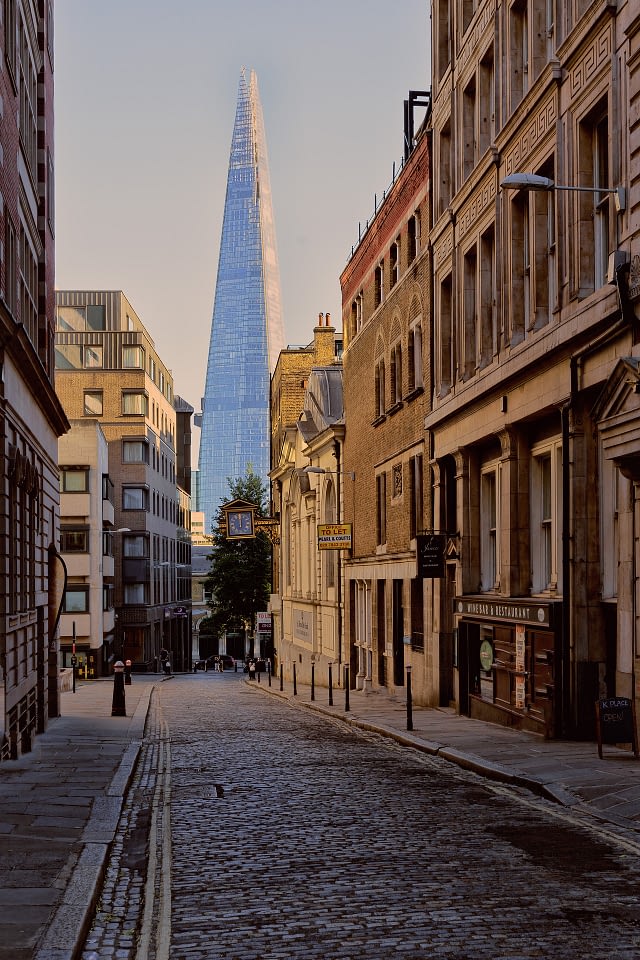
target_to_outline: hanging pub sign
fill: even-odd
[[[418,535],[416,539],[417,547],[417,577],[422,578],[428,578],[439,579],[445,577],[445,554],[447,538],[444,534],[431,534]]]

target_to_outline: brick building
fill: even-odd
[[[177,434],[177,421],[189,425],[189,406],[179,402],[180,416],[176,415],[172,376],[156,352],[152,338],[121,291],[57,291],[56,378],[57,389],[70,420],[96,420],[109,443],[109,477],[114,486],[114,525],[104,522],[108,541],[112,539],[115,562],[115,607],[117,622],[110,659],[131,659],[135,670],[157,669],[161,649],[169,650],[175,670],[190,669],[191,663],[191,549],[188,493],[179,487],[176,463],[176,447],[187,448]],[[90,485],[89,465],[59,463],[64,478],[72,466],[76,484]],[[80,576],[72,583],[78,597],[84,581],[86,605],[90,600],[87,580]],[[187,477],[183,455],[180,460],[183,477]],[[121,531],[117,537],[109,536],[112,529]]]
[[[407,666],[414,670],[416,699],[430,699],[430,678],[438,668],[439,651],[425,641],[427,601],[422,578],[417,577],[417,538],[430,524],[430,487],[427,478],[429,451],[425,443],[424,420],[431,391],[430,343],[431,339],[429,250],[430,156],[429,143],[424,124],[415,138],[409,136],[406,160],[341,275],[344,345],[344,401],[346,430],[342,468],[355,479],[344,478],[344,519],[353,525],[352,551],[344,559],[345,605],[344,659],[350,665],[351,681],[358,689],[385,688],[393,692],[404,686]]]
[[[0,759],[14,758],[31,749],[35,735],[46,728],[49,718],[59,714],[57,637],[56,631],[64,568],[57,558],[59,501],[56,441],[69,427],[54,390],[54,274],[53,3],[48,0],[19,0],[1,5],[3,46],[0,67],[0,327],[1,454],[0,523],[1,550],[0,587],[3,627],[0,643],[1,712]]]

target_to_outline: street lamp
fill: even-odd
[[[323,474],[339,476],[348,476],[353,482],[355,479],[355,472],[351,471],[334,471],[327,468],[309,465],[304,467],[302,472],[305,474],[318,474],[323,475]]]
[[[607,193],[614,194],[615,207],[617,212],[623,212],[626,208],[626,193],[624,187],[582,186],[564,185],[558,184],[550,178],[532,173],[516,172],[502,179],[500,186],[508,189],[528,191],[548,191],[559,190],[581,192],[587,192],[595,194]]]

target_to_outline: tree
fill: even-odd
[[[254,633],[255,627],[255,613],[266,610],[270,594],[271,546],[269,539],[263,532],[257,532],[255,538],[243,540],[227,540],[222,509],[224,505],[223,500],[220,505],[219,522],[212,530],[213,542],[210,571],[204,588],[211,593],[212,599],[209,603],[211,614],[203,624],[204,632],[220,635],[226,630],[247,627]],[[240,499],[257,505],[256,517],[266,517],[267,490],[261,479],[249,466],[244,477],[227,479],[230,491],[229,500]]]

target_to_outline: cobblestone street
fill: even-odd
[[[123,817],[123,843],[114,850],[98,914],[83,954],[84,960],[108,958],[147,960],[371,960],[437,958],[461,960],[596,960],[636,960],[640,952],[639,866],[637,844],[621,836],[617,841],[563,809],[514,788],[491,783],[451,765],[269,697],[230,673],[176,677],[161,686],[155,696],[142,757]],[[150,833],[149,876],[145,877],[142,833]],[[165,830],[170,800],[171,832]]]

